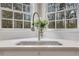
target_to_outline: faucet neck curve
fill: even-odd
[[[34,24],[34,16],[37,15],[40,22],[40,17],[38,12],[34,12],[33,15],[33,19],[32,23],[33,21],[32,26],[32,31],[35,31]]]

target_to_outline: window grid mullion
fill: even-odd
[[[1,10],[1,2],[0,5],[0,26],[1,24],[0,29],[2,28],[2,21]]]
[[[66,26],[66,8],[64,12],[65,16],[65,20],[64,18],[65,25],[65,29],[67,29]]]
[[[23,19],[22,24],[23,22],[23,30],[24,28],[24,16],[23,9],[23,5],[22,3],[22,7]]]
[[[12,22],[13,24],[12,25],[14,30],[14,15],[13,6],[13,2],[12,5],[13,17],[11,18],[13,18]]]

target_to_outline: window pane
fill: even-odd
[[[30,20],[30,15],[28,15],[24,14],[24,20]]]
[[[2,28],[12,28],[12,20],[2,20]]]
[[[78,17],[76,15],[76,10],[70,10],[66,12],[66,19],[74,18]]]
[[[48,17],[49,20],[55,20],[55,14],[49,14]]]
[[[21,21],[14,21],[14,28],[22,28],[23,26],[23,22]]]
[[[55,28],[55,22],[53,21],[54,22],[49,22],[49,23],[48,27],[51,28]]]
[[[16,10],[22,11],[22,4],[14,3],[13,5],[13,9]]]
[[[77,28],[77,20],[67,20],[66,23],[66,27],[69,28]]]
[[[22,3],[26,5],[30,5],[30,3]]]
[[[64,10],[66,7],[65,3],[61,3],[57,5],[57,10],[59,11],[60,10]]]
[[[25,13],[26,9],[26,5],[23,5],[23,10]]]
[[[51,6],[52,7],[48,7],[48,12],[55,12],[55,7]]]
[[[57,14],[56,19],[58,20],[65,19],[65,15],[64,12],[60,12],[58,13]]]
[[[24,28],[31,28],[31,23],[29,22],[24,22]]]
[[[21,13],[14,13],[14,19],[18,19],[22,20],[23,18],[23,14]]]
[[[49,21],[49,26],[48,24],[49,28],[55,28],[56,25],[57,30],[59,28],[66,28],[64,27],[69,28],[77,28],[77,20],[72,20],[77,18],[77,4],[79,3],[48,3],[47,8],[48,6],[48,12],[47,16]],[[50,12],[51,12],[51,13],[50,14]],[[67,19],[67,20],[66,21],[66,19]],[[53,21],[50,21],[51,20]],[[57,24],[55,24],[55,23],[56,23]],[[53,27],[53,25],[54,25],[54,26]]]
[[[65,22],[61,21],[57,21],[56,24],[56,28],[65,28]]]
[[[1,3],[1,7],[8,8],[12,9],[12,3]]]
[[[48,3],[48,6],[54,6],[56,4],[52,3]]]
[[[77,7],[77,3],[67,3],[67,9],[72,8],[76,8]]]
[[[9,11],[2,10],[2,18],[11,18],[11,20],[13,16],[13,12]]]
[[[48,6],[48,12],[54,12],[55,10],[55,4],[53,3],[49,3]]]
[[[23,11],[26,12],[30,12],[30,5],[26,6],[28,5],[23,5]]]

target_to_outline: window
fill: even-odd
[[[77,10],[76,6],[77,8],[77,3],[48,3],[48,8],[48,10],[52,10],[51,9],[51,8],[49,8],[50,7],[54,6],[54,9],[53,7],[52,9],[56,11],[51,11],[51,13],[48,11],[47,16],[49,21],[49,25],[48,26],[49,28],[53,28],[54,30],[54,28],[58,29],[71,28],[77,28]],[[52,20],[52,21],[51,22],[51,20]]]
[[[48,12],[52,12],[55,11],[55,4],[53,3],[54,4],[50,3],[48,5]]]
[[[67,9],[72,9],[77,7],[77,4],[75,3],[67,3]]]
[[[49,20],[55,20],[55,13],[51,14],[49,14],[48,17]]]
[[[2,20],[2,28],[12,28],[13,22],[12,24],[12,20],[8,20],[4,19],[6,20]]]
[[[30,28],[31,24],[31,22],[24,22],[24,28]]]
[[[12,9],[12,3],[1,3],[1,7]]]
[[[23,22],[21,21],[15,21],[14,24],[15,22],[14,27],[15,28],[23,28]]]
[[[57,14],[57,18],[55,19],[60,20],[65,19],[65,15],[64,12],[58,12]]]
[[[22,3],[26,5],[30,5],[30,3]]]
[[[66,19],[76,18],[77,17],[76,14],[76,10],[68,10],[66,13]]]
[[[22,4],[14,3],[13,5],[13,9],[16,10],[22,11]]]
[[[31,9],[30,11],[31,8],[30,3],[1,3],[1,7],[0,5],[1,11],[1,27],[4,28],[30,28],[31,26]]]
[[[65,3],[61,3],[57,5],[57,9],[58,11],[63,10],[67,7],[66,6]]]
[[[2,18],[8,18],[12,19],[13,15],[13,12],[12,11],[8,11],[2,10]]]
[[[30,20],[31,19],[30,15],[24,14],[24,20]]]
[[[29,5],[25,5],[24,3],[23,7],[23,11],[26,12],[30,12],[30,6]]]
[[[74,20],[66,20],[66,27],[69,28],[77,28],[77,20],[76,19]]]
[[[55,28],[55,21],[52,21],[51,23],[50,21],[48,27],[51,28]]]
[[[65,24],[64,21],[57,21],[56,24],[56,28],[65,28]]]
[[[27,10],[26,5],[23,5],[23,11],[25,12]]]
[[[23,18],[23,14],[21,13],[16,13],[15,11],[14,15],[14,19],[17,19],[22,20]]]

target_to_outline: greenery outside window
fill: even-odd
[[[59,5],[58,3],[57,9],[58,11],[63,10],[66,8],[66,4],[64,3],[60,3]]]
[[[65,22],[63,21],[57,21],[56,24],[56,28],[65,28]]]
[[[66,27],[69,28],[77,28],[77,20],[76,19],[74,20],[66,20]]]
[[[77,17],[76,14],[76,10],[68,10],[66,13],[66,19],[76,18]]]
[[[77,7],[77,4],[75,3],[67,3],[66,6],[67,4],[67,9],[72,9]]]
[[[57,18],[55,19],[60,20],[65,19],[65,13],[63,12],[58,12],[57,14]]]
[[[13,26],[12,20],[7,20],[3,19],[2,22],[2,28],[13,28],[13,27],[12,24]]]
[[[13,9],[16,10],[22,11],[22,4],[14,3],[13,4]]]
[[[29,20],[30,22],[31,18],[30,15],[24,14],[24,20]]]
[[[12,9],[12,3],[1,3],[1,7]]]
[[[23,7],[23,11],[26,12],[30,12],[30,6],[29,5],[25,5],[24,3]]]
[[[51,28],[55,28],[55,21],[52,21],[51,23],[50,21],[48,27]]]
[[[2,10],[2,18],[8,18],[12,19],[13,15],[13,12],[12,11],[8,11]]]
[[[76,6],[77,8],[77,3],[49,3],[48,5],[49,10],[51,9],[49,7],[52,7],[53,4],[55,7],[56,8],[51,8],[57,11],[51,11],[51,13],[49,11],[47,15],[49,22],[48,28],[49,26],[49,28],[53,28],[54,30],[54,28],[58,29],[67,28],[77,28],[77,10]],[[54,14],[51,14],[52,12]],[[50,21],[51,20],[53,21]]]
[[[15,11],[14,15],[14,19],[17,19],[22,20],[23,18],[23,14],[21,13],[16,13]]]
[[[50,3],[48,5],[48,12],[54,12],[55,10],[55,4],[53,3],[54,4]]]
[[[49,14],[48,17],[49,20],[55,20],[55,13],[51,14]]]
[[[30,28],[31,26],[31,22],[26,22],[25,20],[24,24],[24,28]]]
[[[4,28],[30,28],[31,26],[31,7],[30,3],[2,3],[0,4],[1,6],[0,5],[1,11],[1,27]],[[27,22],[27,20],[28,20],[28,21]]]
[[[14,27],[15,28],[23,28],[23,22],[21,21],[15,21],[14,24],[15,22]]]

